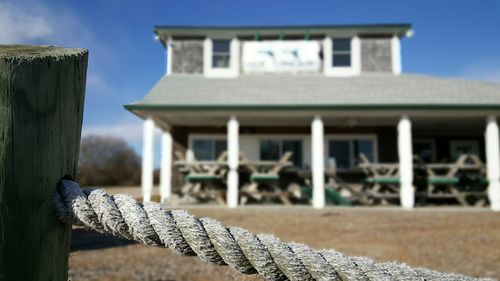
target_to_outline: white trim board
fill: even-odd
[[[392,70],[393,74],[398,75],[400,75],[402,71],[401,51],[401,47],[400,38],[396,35],[391,38],[391,56]]]

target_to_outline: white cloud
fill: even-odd
[[[108,103],[111,94],[118,92],[107,76],[106,68],[115,57],[110,47],[94,36],[99,33],[89,29],[92,25],[86,24],[84,14],[79,15],[74,12],[69,2],[53,3],[49,1],[25,0],[0,0],[0,44],[20,44],[53,45],[67,47],[75,47],[86,48],[90,50],[89,66],[87,74],[87,82],[86,107],[98,103],[104,103],[99,98],[104,97]],[[94,122],[91,126],[84,125],[81,136],[92,135],[111,136],[123,138],[138,151],[142,142],[142,123],[136,118],[131,117],[112,124],[109,120],[102,120],[103,125]],[[92,114],[92,111],[88,111],[85,115]],[[128,117],[131,113],[126,113]]]
[[[54,30],[49,22],[42,15],[41,11],[34,11],[33,8],[29,9],[25,9],[7,2],[5,3],[0,3],[0,43],[18,43],[31,42],[35,40],[45,38],[54,34]]]
[[[70,10],[64,7],[44,5],[34,1],[25,1],[21,0],[16,2],[8,1],[4,1],[0,3],[0,44],[40,44],[68,46],[91,44],[93,40],[91,34],[86,28],[79,18]]]
[[[460,70],[459,76],[468,79],[487,81],[500,83],[500,57],[495,58],[490,58],[486,60],[482,60],[476,63],[470,65],[466,67],[461,71]]]
[[[110,57],[111,52],[109,52],[108,48],[94,38],[93,34],[87,27],[83,20],[68,7],[47,2],[41,3],[34,0],[26,0],[4,1],[0,0],[0,44],[21,44],[52,45],[66,47],[73,47],[88,48],[91,53],[91,60],[89,61],[88,78],[88,88],[92,94],[96,93],[103,94],[111,92],[111,88],[107,81],[103,76],[101,66],[107,63],[106,59]]]

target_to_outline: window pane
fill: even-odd
[[[425,142],[422,141],[418,142],[414,142],[413,144],[413,148],[414,154],[419,155],[420,159],[426,163],[431,163],[433,160],[433,147],[431,143],[429,142]]]
[[[332,58],[332,66],[337,67],[349,67],[351,64],[351,58],[350,54],[334,54]]]
[[[212,49],[213,53],[230,53],[230,40],[224,39],[217,39],[212,41]]]
[[[457,158],[461,156],[459,155],[466,154],[472,154],[474,151],[472,145],[464,144],[460,145],[456,145],[454,149],[452,157],[453,157],[453,161],[456,161]]]
[[[229,54],[214,54],[212,58],[212,68],[228,68],[229,66],[229,58],[230,58]]]
[[[217,159],[223,152],[227,150],[227,144],[226,140],[216,140],[215,143],[215,153],[214,158]]]
[[[196,159],[201,160],[214,160],[214,156],[213,154],[214,148],[214,144],[213,140],[203,139],[193,140],[193,152]]]
[[[337,39],[332,39],[333,51],[350,51],[351,49],[351,39],[349,38],[339,38]]]
[[[364,154],[370,161],[374,161],[374,144],[372,140],[355,140],[354,142],[353,140],[354,148],[354,156],[353,154],[355,165],[359,164],[358,163],[360,154]]]
[[[260,159],[263,160],[278,160],[280,156],[279,140],[261,140],[260,143]]]
[[[350,141],[344,140],[334,140],[329,142],[329,158],[333,158],[335,162],[338,169],[349,169],[351,168],[350,157]]]
[[[295,167],[301,167],[302,165],[302,142],[298,140],[284,140],[282,143],[282,152],[283,154],[288,151],[292,152],[293,153],[291,159]]]

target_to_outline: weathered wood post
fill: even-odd
[[[67,280],[70,227],[57,221],[53,200],[53,196],[58,180],[65,175],[75,176],[77,169],[86,75],[88,52],[84,49],[71,49],[42,46],[19,46],[0,46],[0,280]]]

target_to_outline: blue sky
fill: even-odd
[[[84,47],[90,49],[90,60],[86,98],[83,134],[108,134],[125,138],[140,154],[142,129],[140,120],[123,109],[122,105],[142,98],[163,74],[165,69],[163,46],[154,40],[153,25],[263,25],[389,23],[407,22],[413,24],[414,38],[402,40],[403,72],[500,82],[500,1],[495,0],[469,1],[456,0],[372,1],[332,1],[268,1],[195,1],[191,0],[173,1],[101,0],[74,1],[60,0],[0,0],[0,44],[11,43],[46,44],[73,47]]]

